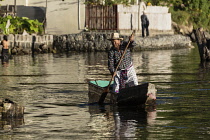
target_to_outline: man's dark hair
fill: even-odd
[[[8,41],[8,39],[7,35],[4,35],[3,38],[4,40]]]

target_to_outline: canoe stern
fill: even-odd
[[[88,94],[89,98],[89,103],[98,103],[101,97],[104,92],[106,87],[102,87],[96,84],[89,82],[89,90]],[[108,92],[106,97],[104,101],[104,103],[112,104],[116,103],[116,99],[117,95],[116,94],[112,92]]]

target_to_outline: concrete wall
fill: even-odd
[[[30,50],[33,42],[33,35],[15,35],[14,38],[14,40],[11,40],[11,43],[16,43],[16,46],[20,46],[24,48],[30,48]],[[38,45],[44,44],[48,46],[48,45],[51,46],[52,46],[53,42],[53,35],[46,35],[40,36],[36,35],[35,37],[36,39],[34,43]]]
[[[16,0],[16,5],[32,6],[43,7],[47,6],[46,5],[46,0]],[[8,5],[6,4],[10,5],[14,5],[14,0],[3,0],[5,1],[0,1],[0,4],[3,5]],[[51,0],[47,0],[49,1]]]
[[[34,6],[41,7],[45,7],[47,6],[45,5],[49,2],[53,0],[46,0],[48,1],[44,0],[25,0],[27,5],[25,6]],[[61,1],[63,0],[59,0]],[[46,2],[47,2],[47,3],[46,3]]]
[[[126,6],[122,5],[118,5],[118,10],[117,8],[118,12],[119,22],[119,27],[120,31],[122,28],[123,30],[126,29],[138,29],[138,25],[139,21],[138,18],[139,17],[138,13],[139,5]]]
[[[5,1],[0,1],[0,5],[14,5],[14,0],[3,0]],[[16,5],[25,5],[26,4],[26,0],[16,0]]]
[[[149,29],[160,30],[172,30],[172,24],[171,13],[168,13],[168,9],[167,7],[157,6],[147,6],[146,11],[146,13],[150,21]]]
[[[44,44],[48,46],[52,46],[53,42],[53,35],[45,35],[41,36],[35,35],[36,39],[35,41],[33,39],[33,35],[17,35],[19,34],[14,35],[10,34],[9,36],[8,34],[8,39],[10,43],[10,49],[14,47],[18,47],[17,46],[24,48],[31,49],[33,41],[35,42],[34,43],[39,46],[40,45]],[[0,35],[0,40],[3,40],[3,35]]]
[[[47,8],[47,28],[46,30],[48,34],[62,34],[77,33],[81,32],[84,28],[85,24],[85,8],[84,1],[80,0],[80,4],[78,6],[78,0],[67,0],[63,1],[59,0],[49,0]]]
[[[147,6],[142,2],[141,1],[140,5],[132,5],[130,6],[118,5],[119,24],[119,30],[126,30],[130,29],[141,30],[141,22],[140,18],[143,13],[144,10],[146,10],[146,13],[150,22],[149,29],[152,30],[172,30],[171,23],[172,25],[171,14],[172,13],[168,13],[168,9],[167,7],[157,6]]]

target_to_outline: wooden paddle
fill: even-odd
[[[130,37],[127,45],[123,53],[117,66],[110,80],[108,85],[105,89],[103,93],[101,95],[98,103],[101,104],[103,104],[106,97],[109,91],[109,90],[111,83],[112,82],[116,72],[117,72],[117,70],[119,67],[121,63],[126,52],[131,41],[130,42],[130,38],[134,35],[135,31],[134,29]]]

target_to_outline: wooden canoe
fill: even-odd
[[[154,84],[149,83],[145,83],[137,86],[130,87],[120,90],[120,92],[118,93],[111,92],[111,88],[105,99],[104,103],[122,105],[150,105],[155,103],[156,95],[157,90],[156,89]],[[89,94],[88,92],[89,98],[89,103],[98,103],[101,96],[104,91],[104,90],[109,83],[109,81],[106,81],[99,80],[95,81],[90,81],[89,84]],[[153,96],[150,96],[151,95]]]

